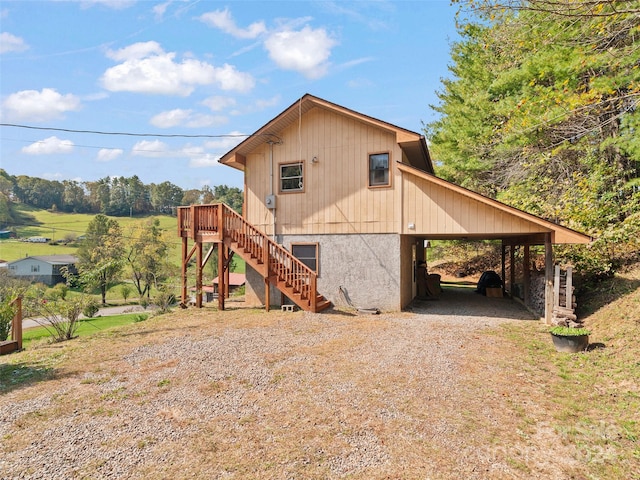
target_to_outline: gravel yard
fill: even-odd
[[[546,423],[542,407],[535,402],[544,386],[532,384],[524,374],[508,364],[519,352],[492,333],[506,323],[529,327],[536,322],[526,310],[506,299],[484,298],[465,289],[446,289],[441,301],[421,302],[405,313],[362,316],[343,309],[317,314],[244,309],[230,301],[228,311],[218,313],[214,308],[179,310],[117,331],[0,358],[0,366],[15,362],[41,363],[51,370],[44,379],[0,394],[0,478],[64,479],[75,478],[210,478],[215,479],[386,478],[447,479],[578,478],[571,474],[580,469],[571,450]]]

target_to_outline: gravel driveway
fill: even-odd
[[[321,314],[269,312],[232,307],[226,311],[188,309],[130,326],[115,333],[39,349],[32,355],[53,359],[54,371],[47,379],[0,395],[0,474],[1,478],[275,478],[470,478],[563,478],[568,465],[551,464],[541,446],[557,440],[541,423],[522,436],[513,400],[504,395],[514,371],[506,374],[492,356],[506,354],[490,332],[502,324],[533,320],[529,313],[508,299],[486,298],[462,289],[447,289],[441,300],[417,303],[409,312],[362,317],[343,309]],[[35,361],[29,352],[22,352],[24,364]],[[20,358],[2,357],[0,366]]]

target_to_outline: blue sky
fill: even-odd
[[[0,4],[0,121],[7,124],[54,129],[170,135],[210,135],[214,138],[149,137],[106,135],[0,126],[0,164],[9,174],[34,176],[55,180],[91,181],[108,176],[137,176],[146,184],[170,181],[184,189],[218,185],[242,187],[242,173],[217,163],[217,159],[243,138],[233,135],[250,134],[307,93],[417,132],[436,116],[429,105],[436,103],[441,79],[448,74],[450,43],[456,39],[454,6],[446,1],[259,1],[164,1],[92,0],[39,2],[3,0]]]

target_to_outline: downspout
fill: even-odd
[[[270,148],[270,190],[269,194],[272,198],[274,195],[274,165],[273,150],[274,142],[270,140],[269,142]],[[273,241],[276,242],[276,209],[272,207],[272,215]]]

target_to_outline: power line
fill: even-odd
[[[219,134],[215,135],[205,134],[169,134],[147,133],[117,132],[111,132],[95,130],[85,130],[69,129],[49,127],[43,127],[28,125],[5,123],[0,123],[0,126],[35,130],[52,131],[71,133],[77,133],[103,135],[116,136],[150,137],[171,138],[246,138],[256,136],[275,137],[279,139],[277,135],[269,133],[255,134]]]

